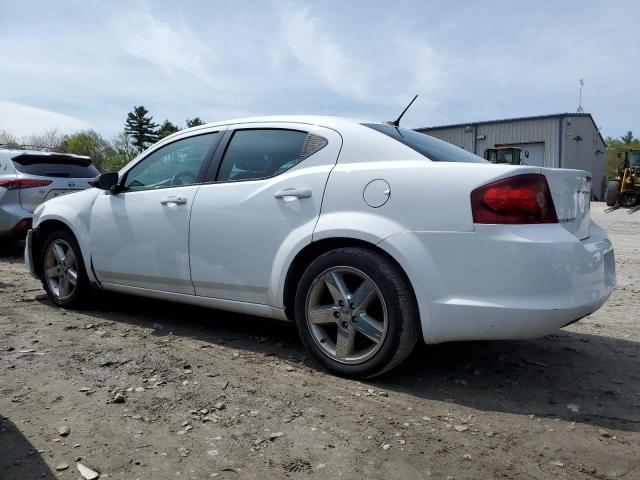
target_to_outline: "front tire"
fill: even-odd
[[[419,316],[412,288],[404,273],[395,263],[382,254],[365,248],[351,247],[332,250],[322,255],[312,262],[302,276],[296,293],[295,306],[295,318],[302,341],[315,359],[328,369],[343,376],[357,378],[371,378],[389,371],[408,357],[420,335]]]
[[[62,308],[74,308],[81,307],[86,301],[90,292],[90,288],[80,248],[74,236],[66,230],[57,230],[49,234],[44,241],[40,257],[43,286],[52,302]]]

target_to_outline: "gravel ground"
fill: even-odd
[[[51,305],[38,282],[27,274],[21,261],[21,244],[0,246],[0,479],[79,478],[76,461],[102,472],[100,478],[126,479],[283,478],[408,478],[640,479],[640,282],[640,212],[630,216],[623,210],[604,215],[602,204],[593,204],[593,217],[608,230],[616,249],[618,288],[600,311],[570,327],[536,341],[460,343],[418,348],[406,364],[382,378],[366,382],[346,380],[327,374],[304,353],[293,327],[262,319],[123,296],[102,295],[92,310],[66,312]]]

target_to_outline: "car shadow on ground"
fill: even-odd
[[[16,241],[0,238],[0,259],[11,261],[13,263],[18,262],[22,262],[24,252],[25,244],[24,240]]]
[[[23,479],[55,479],[56,477],[38,452],[11,421],[0,415],[0,478]]]
[[[404,364],[382,377],[365,383],[375,388],[404,393],[415,397],[465,406],[479,410],[520,414],[559,419],[630,431],[640,431],[640,344],[633,341],[561,330],[555,334],[533,341],[466,342],[427,346],[419,342],[415,351]],[[99,318],[152,328],[152,335],[177,335],[201,341],[274,356],[302,363],[321,372],[323,368],[308,357],[299,340],[294,325],[255,317],[123,295],[101,294],[90,314]],[[38,295],[40,301],[50,304],[46,296]]]

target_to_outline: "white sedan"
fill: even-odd
[[[615,286],[614,253],[606,233],[590,219],[590,176],[584,171],[490,164],[466,151],[426,135],[392,125],[326,117],[289,116],[245,119],[205,125],[178,132],[153,146],[117,173],[102,174],[98,187],[49,201],[37,208],[24,252],[28,269],[41,280],[52,301],[60,307],[75,307],[86,300],[93,288],[162,299],[296,322],[303,342],[317,360],[334,372],[353,377],[371,377],[387,371],[405,360],[420,337],[427,343],[470,340],[524,339],[542,336],[592,313],[604,303]]]

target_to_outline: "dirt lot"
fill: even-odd
[[[593,205],[593,216],[610,232],[617,254],[618,287],[604,308],[573,326],[536,341],[453,344],[418,348],[406,364],[379,380],[368,382],[344,380],[326,373],[305,355],[293,327],[261,319],[123,296],[102,296],[93,310],[68,312],[51,306],[38,282],[27,274],[21,260],[21,245],[2,245],[0,256],[0,479],[79,478],[76,461],[97,468],[104,478],[148,479],[259,478],[477,478],[640,479],[640,212],[632,216],[621,210],[605,216],[601,203]],[[59,433],[65,426],[71,431],[66,437]],[[125,402],[112,402],[118,392]]]

